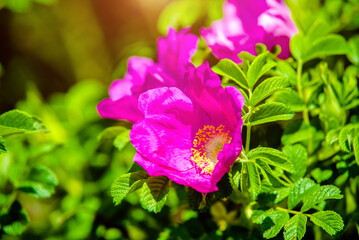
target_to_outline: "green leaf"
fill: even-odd
[[[7,152],[7,150],[5,144],[5,143],[2,137],[0,135],[0,154]]]
[[[295,70],[294,69],[288,62],[284,61],[279,61],[276,67],[276,71],[282,75],[283,76],[287,78],[293,85],[297,85],[297,75]]]
[[[340,35],[334,34],[329,34],[318,38],[312,43],[310,45],[303,60],[305,62],[306,62],[312,59],[326,56],[335,55],[339,55],[346,54],[348,51],[348,46],[346,41],[344,37]]]
[[[213,67],[212,68],[213,71],[218,74],[229,78],[236,82],[237,84],[246,89],[248,89],[248,82],[246,76],[238,65],[232,61],[228,59],[221,59],[218,64]]]
[[[269,69],[265,68],[264,70],[264,65],[266,64],[266,60],[269,53],[268,51],[265,52],[257,56],[254,60],[249,67],[247,74],[248,84],[249,82],[249,88],[251,88],[252,90],[253,87],[259,79],[265,72],[265,69],[267,72],[270,68]],[[276,65],[271,65],[271,67],[274,67]]]
[[[290,43],[290,49],[292,54],[296,60],[304,59],[303,58],[304,53],[305,55],[305,38],[303,34],[299,33],[298,33],[291,38]]]
[[[253,222],[254,223],[258,224],[262,224],[263,222],[269,215],[270,214],[274,212],[273,209],[270,209],[266,211],[262,210],[254,210],[251,216],[251,218]]]
[[[111,141],[117,137],[119,135],[124,132],[128,131],[128,129],[122,126],[112,126],[105,129],[98,135],[98,139],[100,142]]]
[[[340,215],[333,211],[320,211],[310,215],[310,220],[315,224],[323,228],[327,233],[331,235],[335,235],[335,234],[343,229],[344,225],[343,221]]]
[[[358,166],[359,164],[359,137],[357,136],[358,137],[354,138],[353,144],[353,148],[355,156],[355,159]]]
[[[275,211],[271,213],[264,219],[264,220],[262,224],[262,228],[265,229],[263,236],[264,238],[269,239],[275,237],[281,230],[287,222],[289,220],[289,216],[288,212],[284,211]]]
[[[282,181],[277,175],[266,162],[260,159],[256,159],[255,162],[261,171],[261,172],[266,180],[273,186],[277,188],[280,188],[284,186],[287,186],[288,184]]]
[[[260,105],[253,110],[252,113],[249,118],[249,122],[252,126],[265,123],[277,121],[282,120],[288,120],[294,117],[294,112],[289,108],[284,105],[285,104],[272,102],[271,103],[267,103]]]
[[[288,197],[288,205],[289,209],[292,209],[298,205],[298,203],[304,199],[309,198],[313,192],[317,190],[319,187],[313,180],[306,178],[302,179],[301,179],[297,182],[295,184],[291,190]]]
[[[304,107],[304,103],[302,99],[299,96],[297,92],[293,91],[291,92],[279,92],[273,95],[272,99],[277,102],[285,104],[286,106],[290,108],[295,112],[299,112],[303,111]]]
[[[258,147],[259,148],[252,149],[247,155],[248,159],[253,159],[253,160],[257,159],[261,159],[265,161],[267,163],[273,166],[278,167],[286,171],[291,173],[294,172],[294,168],[292,164],[286,155],[280,151],[272,148]]]
[[[290,178],[295,182],[304,176],[307,170],[307,163],[308,155],[306,150],[302,145],[298,144],[294,145],[288,145],[284,146],[283,151],[283,152],[288,158],[294,167],[294,171],[291,175],[290,173]]]
[[[33,132],[40,131],[44,131],[45,129],[40,120],[37,119],[29,115],[28,113],[17,110],[12,110],[7,112],[0,115],[0,136],[4,136],[14,134]]]
[[[113,201],[116,205],[120,204],[125,197],[130,193],[142,187],[142,186],[147,179],[149,177],[147,172],[144,170],[140,171],[138,171],[125,174],[116,179],[113,183],[111,187],[111,196],[113,197]]]
[[[280,202],[286,198],[287,198],[291,189],[290,187],[284,187],[282,188],[278,188],[273,191],[272,191],[275,195],[276,193],[276,199],[275,197],[274,203],[276,204]]]
[[[329,199],[340,199],[344,196],[340,194],[340,190],[339,188],[332,185],[326,185],[322,186],[311,194],[311,196],[306,198],[302,207],[301,210],[303,212],[307,211],[312,208],[317,204],[318,204],[323,201]]]
[[[326,142],[330,145],[331,145],[336,142],[339,141],[339,134],[342,129],[342,127],[339,128],[330,130],[327,134],[326,138]]]
[[[43,166],[34,166],[26,176],[23,181],[21,181],[18,187],[18,189],[26,193],[35,196],[33,197],[44,198],[50,197],[55,191],[54,187],[58,185],[58,181],[56,175],[49,169]]]
[[[306,230],[307,216],[303,214],[296,214],[296,215],[292,217],[284,227],[284,239],[287,240],[299,240],[303,238],[305,234]]]
[[[290,82],[284,77],[273,77],[267,79],[257,86],[254,91],[250,100],[250,106],[254,106],[269,96],[278,91],[289,90],[290,84]]]
[[[126,130],[118,135],[115,139],[113,143],[116,148],[121,151],[130,141],[130,135],[129,137],[130,131],[131,130],[126,129]]]
[[[333,172],[332,170],[328,169],[322,170],[321,168],[317,168],[311,171],[312,178],[313,177],[320,185],[320,183],[325,181],[329,179],[332,176]]]
[[[352,37],[348,40],[348,43],[350,50],[347,54],[349,60],[354,64],[359,65],[359,35],[356,35]]]
[[[159,177],[149,177],[145,183],[143,184],[140,197],[140,202],[142,207],[150,212],[154,212],[156,213],[160,212],[165,203],[168,196],[170,180],[166,177],[162,176],[157,176]]]
[[[5,233],[11,235],[19,235],[23,233],[26,229],[29,223],[29,218],[26,212],[18,201],[14,201],[8,211],[0,215],[0,225]]]
[[[261,181],[259,173],[257,168],[255,164],[253,163],[247,163],[247,166],[249,178],[249,192],[251,197],[254,202],[260,192],[261,188]]]
[[[229,171],[231,181],[234,186],[239,189],[240,185],[241,172],[242,164],[237,162],[235,162],[231,167],[230,173]]]

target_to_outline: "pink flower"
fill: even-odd
[[[139,109],[145,118],[135,123],[130,134],[131,143],[138,150],[133,160],[141,165],[151,176],[166,176],[173,181],[182,185],[189,186],[202,193],[218,191],[216,184],[229,169],[240,153],[242,147],[241,130],[243,123],[241,117],[241,110],[244,103],[244,99],[240,92],[234,87],[222,88],[219,77],[212,71],[207,62],[198,68],[189,65],[184,79],[182,88],[172,87],[163,87],[150,90],[140,95],[139,100]]]
[[[242,62],[237,55],[242,51],[246,51],[255,55],[255,45],[262,42],[269,49],[276,45],[280,45],[282,50],[278,57],[284,59],[290,57],[289,42],[290,38],[298,31],[291,17],[290,11],[285,4],[283,0],[227,0],[223,7],[224,15],[222,19],[212,23],[211,27],[207,29],[201,29],[201,34],[211,49],[214,55],[220,59],[227,58],[237,63]]]
[[[186,66],[197,49],[198,37],[188,33],[189,27],[178,32],[170,28],[167,37],[162,37],[158,39],[158,64],[152,60],[144,57],[131,57],[128,61],[128,70],[123,79],[115,80],[109,88],[109,96],[111,97],[100,102],[97,108],[100,115],[105,118],[122,119],[135,122],[143,118],[143,114],[138,108],[138,99],[140,95],[147,90],[159,87],[181,87],[183,83],[183,79]]]

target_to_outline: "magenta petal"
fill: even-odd
[[[158,39],[158,62],[169,75],[179,80],[183,79],[183,75],[185,70],[185,67],[197,50],[198,38],[196,35],[187,33],[191,28],[186,28],[181,30],[177,33],[173,28],[170,28],[167,36]]]
[[[135,122],[143,118],[143,114],[142,113],[138,108],[138,99],[132,96],[125,96],[120,99],[114,101],[110,99],[106,99],[100,102],[97,107],[97,110],[101,117],[105,118],[116,119],[120,120],[121,119],[125,119],[131,122]]]

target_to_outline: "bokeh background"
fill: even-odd
[[[156,58],[156,39],[166,34],[169,24],[178,28],[192,25],[192,32],[198,35],[200,27],[207,26],[222,15],[222,0],[0,0],[0,113],[16,108],[28,112],[42,120],[49,132],[24,136],[5,139],[9,153],[0,155],[0,206],[4,203],[31,166],[42,165],[52,170],[58,178],[58,185],[50,198],[38,198],[20,192],[16,197],[31,219],[26,224],[27,230],[20,236],[0,235],[4,239],[161,239],[191,238],[216,239],[231,237],[235,239],[248,238],[248,231],[238,225],[249,227],[252,223],[248,220],[239,200],[227,208],[219,201],[208,212],[198,213],[190,210],[183,188],[172,188],[167,202],[161,213],[153,214],[141,209],[137,192],[128,196],[121,205],[114,207],[110,193],[110,187],[113,181],[131,167],[135,151],[130,144],[113,144],[113,136],[99,137],[102,131],[109,126],[131,126],[125,122],[101,119],[96,112],[96,106],[101,99],[107,97],[107,89],[112,81],[123,76],[127,68],[126,64],[128,57],[135,55]],[[322,17],[337,32],[349,37],[355,34],[359,26],[359,0],[294,0],[290,2],[290,8],[295,10],[296,19],[300,19],[302,28],[307,29],[315,18]],[[204,42],[200,40],[199,55],[207,50]],[[280,141],[280,133],[274,133],[269,141]],[[260,239],[261,232],[250,232],[252,239]],[[306,237],[313,238],[314,233],[308,228]],[[212,62],[217,61],[209,54],[208,59]],[[258,136],[266,134],[258,130]]]

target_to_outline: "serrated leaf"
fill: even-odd
[[[305,234],[306,230],[307,216],[303,214],[296,214],[296,215],[292,217],[284,227],[284,239],[287,240],[299,240],[303,238]]]
[[[235,162],[231,167],[230,174],[229,172],[231,181],[235,187],[239,189],[240,185],[241,172],[242,164],[237,162]]]
[[[340,215],[333,211],[320,211],[310,215],[310,220],[315,224],[319,226],[324,229],[327,233],[331,235],[335,235],[335,234],[343,229],[344,225],[343,221]]]
[[[142,186],[147,179],[149,177],[147,172],[143,170],[142,171],[138,171],[125,174],[116,179],[113,183],[111,187],[111,196],[113,197],[113,201],[116,205],[120,204],[125,197],[130,193],[142,187]]]
[[[142,207],[150,212],[153,212],[158,213],[162,208],[167,199],[169,190],[169,185],[170,181],[167,177],[161,176],[157,176],[159,177],[149,177],[145,183],[143,184],[140,197],[140,202]]]
[[[222,178],[219,180],[217,184],[218,189],[219,190],[214,193],[216,197],[216,199],[220,200],[221,199],[228,197],[232,193],[233,189],[230,183],[229,176],[227,173],[225,174],[224,174]]]
[[[261,181],[259,173],[257,168],[254,163],[247,163],[248,174],[249,178],[249,192],[251,197],[254,202],[260,192],[261,188]]]
[[[275,237],[281,230],[287,222],[289,220],[289,216],[288,212],[282,211],[274,211],[267,216],[262,223],[262,228],[265,229],[263,235],[264,238],[269,239]]]
[[[252,126],[265,123],[277,121],[282,120],[288,120],[294,117],[294,112],[283,104],[279,103],[271,102],[272,103],[267,103],[260,105],[253,110],[252,113],[249,118],[249,122]]]
[[[247,74],[248,84],[249,82],[249,88],[251,88],[252,90],[253,87],[259,79],[265,72],[261,71],[264,66],[266,62],[267,57],[269,53],[268,51],[257,56],[254,60],[249,67]],[[269,70],[268,68],[267,72]]]
[[[332,199],[340,199],[344,196],[340,194],[340,190],[338,187],[331,185],[325,185],[323,186],[322,186],[311,194],[311,196],[306,198],[302,207],[301,210],[303,212],[307,211],[312,208],[317,204],[325,200]]]
[[[294,168],[292,163],[291,163],[286,155],[280,151],[272,148],[258,147],[259,148],[252,149],[247,155],[248,159],[262,159],[269,164],[273,166],[278,167],[286,171],[291,173],[294,172]]]
[[[275,197],[274,203],[276,204],[280,202],[286,198],[287,198],[291,189],[290,187],[285,187],[277,189],[276,188],[273,192],[275,195],[276,193],[276,199]]]
[[[23,233],[26,229],[29,223],[29,218],[26,212],[18,201],[14,201],[8,211],[0,215],[0,225],[5,233],[11,235],[19,235]]]
[[[288,184],[282,181],[277,175],[270,167],[266,162],[260,159],[256,159],[255,161],[261,172],[266,180],[273,186],[277,188],[284,187],[282,186],[287,186]]]
[[[0,154],[7,152],[7,150],[5,144],[5,143],[2,137],[0,135]]]
[[[307,170],[307,162],[308,156],[307,151],[302,145],[298,144],[295,145],[288,145],[284,146],[283,151],[284,154],[286,154],[289,160],[292,164],[294,167],[294,172],[288,176],[295,182],[304,176]]]
[[[218,74],[229,78],[236,82],[237,84],[246,89],[248,89],[248,83],[247,79],[245,75],[238,65],[232,61],[228,59],[221,59],[218,64],[213,67],[212,68],[213,71]]]
[[[270,209],[266,211],[262,210],[254,210],[251,216],[251,218],[253,222],[254,223],[258,224],[262,224],[266,217],[268,217],[269,214],[273,213],[273,209]]]
[[[19,190],[31,195],[35,197],[44,198],[50,197],[55,191],[54,187],[58,185],[58,181],[56,175],[49,169],[43,166],[34,166],[26,176],[23,181],[20,182],[18,188]]]
[[[297,182],[295,184],[291,190],[288,197],[288,205],[289,209],[292,209],[299,204],[299,202],[308,197],[315,191],[320,187],[312,180],[307,178],[303,178],[305,179],[301,179]]]
[[[289,90],[290,84],[290,82],[284,77],[272,77],[267,79],[258,85],[253,92],[249,105],[254,106],[275,92],[280,91]]]
[[[0,115],[0,136],[4,136],[14,134],[33,132],[40,131],[44,131],[45,129],[41,121],[31,116],[27,113],[22,111],[16,110],[12,110],[7,112]]]
[[[357,165],[359,165],[359,137],[357,137],[359,136],[355,137],[353,143],[353,147],[355,158]]]
[[[330,130],[327,134],[326,138],[326,142],[330,145],[332,145],[336,142],[339,141],[339,134],[342,128],[341,127],[339,128]]]

